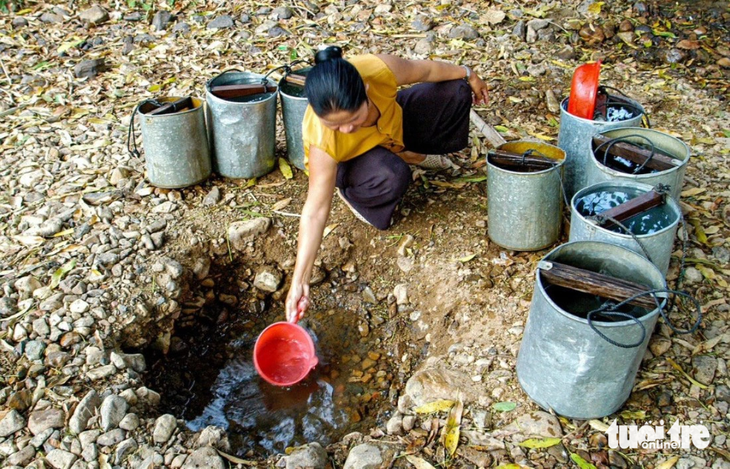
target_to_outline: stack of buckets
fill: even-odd
[[[277,91],[266,92],[242,98],[228,99],[219,97],[211,92],[211,87],[233,85],[266,84],[270,89],[277,85],[266,76],[245,71],[229,70],[218,75],[206,83],[206,101],[192,97],[193,106],[178,112],[157,115],[144,112],[144,106],[139,111],[148,181],[154,186],[164,188],[180,188],[197,184],[208,178],[213,170],[222,176],[229,178],[252,178],[262,176],[272,171],[276,165],[275,149],[277,97],[281,95],[287,146],[287,155],[290,162],[299,169],[304,169],[304,154],[301,136],[301,125],[308,102],[303,95],[303,87],[281,80]],[[158,100],[162,103],[176,101],[177,97],[168,97]],[[309,69],[301,69],[296,72],[305,75]]]
[[[489,238],[499,246],[516,251],[533,251],[543,249],[555,243],[560,235],[563,199],[571,202],[571,216],[569,242],[553,249],[542,261],[558,262],[657,289],[666,289],[666,274],[681,214],[678,199],[689,154],[687,146],[676,138],[658,131],[640,127],[644,109],[633,100],[623,99],[636,112],[628,118],[611,122],[594,119],[592,107],[589,115],[568,112],[570,99],[575,98],[573,90],[578,89],[574,80],[571,96],[562,102],[558,147],[537,142],[509,142],[497,148],[519,154],[531,149],[558,162],[552,168],[535,172],[520,172],[494,164],[487,157]],[[589,323],[586,315],[596,304],[582,304],[579,298],[582,294],[553,288],[543,282],[538,269],[530,310],[517,361],[517,375],[522,388],[539,405],[566,417],[580,419],[600,418],[616,412],[629,397],[635,377],[659,315],[659,307],[653,310],[639,309],[632,312],[633,320],[603,321],[594,319]],[[619,194],[631,199],[650,191],[659,184],[669,186],[669,195],[664,204],[651,210],[665,224],[647,234],[630,235],[600,227],[581,209],[579,201],[594,195]],[[606,167],[594,154],[593,137],[598,135],[644,145],[648,140],[654,148],[676,160],[675,166],[669,170],[644,174],[630,174]],[[604,341],[596,331],[608,339]]]

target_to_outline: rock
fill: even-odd
[[[228,232],[229,241],[233,249],[241,251],[245,249],[247,242],[251,240],[258,235],[265,233],[271,225],[271,218],[261,217],[245,221],[232,223],[229,227]]]
[[[12,315],[18,312],[17,304],[18,303],[11,298],[6,296],[0,299],[0,317],[4,317]]]
[[[0,422],[0,438],[4,438],[12,434],[25,427],[26,423],[25,420],[20,413],[15,410],[10,410]]]
[[[141,387],[134,391],[139,400],[147,403],[152,406],[158,406],[161,398],[159,393],[146,387]]]
[[[73,464],[76,460],[77,456],[70,452],[59,449],[53,449],[46,455],[45,459],[53,468],[58,469],[70,469]]]
[[[36,340],[31,340],[25,344],[24,352],[27,358],[32,361],[41,359],[46,348],[46,344],[44,342]]]
[[[432,47],[432,42],[427,38],[423,38],[418,41],[414,47],[414,53],[421,55],[427,55],[431,53]]]
[[[514,435],[513,440],[518,443],[532,437],[555,438],[561,437],[563,433],[559,421],[555,416],[543,411],[536,411],[521,416],[504,428],[504,431],[511,432],[518,432]]]
[[[81,299],[78,299],[70,304],[69,309],[72,313],[82,314],[90,309],[90,304],[85,301]]]
[[[666,339],[655,339],[650,342],[649,347],[650,350],[654,356],[659,357],[671,348],[671,341]]]
[[[94,381],[105,378],[110,376],[116,372],[116,368],[113,364],[109,364],[95,368],[91,370],[86,373],[86,377],[91,380]]]
[[[595,46],[601,43],[605,40],[605,35],[601,27],[589,24],[582,27],[579,32],[579,36],[590,46]]]
[[[136,440],[129,438],[119,443],[116,449],[115,456],[116,464],[122,464],[130,454],[137,450],[138,446]]]
[[[618,33],[615,35],[625,43],[629,45],[634,45],[635,35],[633,31],[627,31],[625,32],[623,31]]]
[[[98,5],[94,5],[94,6],[90,8],[79,13],[79,19],[93,25],[97,25],[105,22],[109,20],[109,14],[105,9]]]
[[[183,22],[178,22],[173,26],[172,31],[174,33],[183,35],[188,34],[191,30],[190,26],[187,23]]]
[[[550,22],[548,20],[542,19],[534,19],[527,22],[527,27],[537,31],[541,30],[549,26]]]
[[[32,434],[36,435],[44,431],[49,428],[63,428],[65,423],[65,413],[60,409],[51,408],[46,410],[32,412],[28,421],[28,427]]]
[[[90,60],[84,60],[78,64],[74,68],[74,76],[77,78],[89,78],[93,77],[106,70],[106,65],[104,59],[92,59]]]
[[[546,104],[548,109],[551,113],[558,114],[560,111],[560,104],[552,90],[548,89],[545,94],[546,96]]]
[[[125,439],[125,431],[119,428],[116,428],[112,430],[102,434],[97,438],[96,443],[100,446],[113,446],[119,443]]]
[[[570,60],[574,59],[576,55],[574,50],[572,46],[568,45],[564,46],[560,51],[557,52],[558,59],[559,58],[563,60]]]
[[[473,40],[479,38],[479,33],[471,26],[467,24],[462,24],[451,29],[449,33],[449,37],[459,39]]]
[[[16,281],[14,286],[17,291],[31,294],[43,286],[39,280],[32,276],[26,276],[21,278]]]
[[[715,387],[715,398],[719,401],[727,403],[730,403],[730,387],[724,384],[722,384]]]
[[[730,58],[726,57],[721,57],[723,58],[718,59],[717,64],[719,66],[726,69],[729,68],[730,68]]]
[[[521,20],[517,22],[512,31],[512,35],[523,41],[526,39],[526,25],[524,21]]]
[[[328,463],[327,453],[318,442],[314,442],[299,447],[292,452],[288,457],[282,458],[286,461],[285,465],[286,469],[310,468],[313,469],[324,469]]]
[[[405,391],[406,397],[413,406],[417,407],[441,399],[453,399],[457,390],[462,391],[464,403],[473,402],[479,402],[479,398],[484,394],[482,389],[476,387],[468,374],[447,368],[443,365],[437,365],[432,367],[419,370],[407,381]]]
[[[286,20],[291,18],[295,15],[292,9],[286,6],[281,6],[283,7],[278,7],[273,10],[270,16],[276,20]]]
[[[503,11],[498,9],[490,8],[486,12],[480,19],[484,20],[491,25],[495,25],[501,23],[506,17],[506,13]]]
[[[693,357],[692,362],[694,370],[694,378],[701,383],[707,385],[712,384],[717,366],[717,358],[709,355],[700,355]]]
[[[111,352],[110,357],[111,362],[114,364],[116,368],[121,369],[130,368],[139,373],[146,371],[146,364],[144,356],[141,354],[128,354],[113,352]]]
[[[265,267],[257,273],[254,279],[253,285],[260,290],[267,292],[276,292],[282,280],[282,277],[280,272],[272,267]]]
[[[160,10],[155,15],[152,22],[152,29],[155,31],[162,31],[166,29],[169,24],[175,17],[168,11]]]
[[[225,15],[218,17],[213,20],[207,25],[207,29],[231,29],[234,25],[234,21],[232,17],[228,15]]]
[[[84,397],[77,406],[69,422],[69,428],[73,434],[79,434],[86,429],[88,421],[94,414],[101,401],[96,391],[91,389]]]
[[[372,304],[377,304],[378,302],[377,298],[376,298],[374,293],[370,287],[368,286],[367,286],[363,289],[362,294],[362,298],[364,302]]]
[[[704,278],[702,274],[699,270],[694,267],[687,267],[684,272],[684,282],[688,285],[693,285],[698,284],[703,282]]]
[[[214,186],[206,196],[203,200],[203,206],[212,206],[218,203],[221,197],[220,190],[217,186]]]
[[[28,409],[32,404],[32,399],[33,399],[31,391],[27,389],[24,389],[11,394],[8,398],[5,404],[9,409],[13,409],[19,411],[17,412],[22,412]]]
[[[406,432],[410,432],[414,427],[417,419],[416,416],[412,415],[407,415],[403,417],[402,426],[404,431]]]
[[[195,443],[195,448],[198,448],[206,446],[219,447],[225,447],[229,446],[226,437],[226,432],[221,428],[213,426],[209,426],[201,431]]]
[[[23,17],[15,16],[12,21],[12,25],[13,29],[19,29],[24,27],[28,25],[28,21],[24,18]]]
[[[227,466],[214,448],[207,446],[196,450],[186,458],[185,462],[182,467],[182,469],[226,469]]]
[[[116,395],[113,394],[106,397],[103,401],[100,408],[101,422],[101,429],[104,431],[108,431],[116,427],[126,414],[128,407],[127,401]]]
[[[32,445],[28,445],[20,450],[10,455],[5,461],[6,464],[12,466],[20,466],[25,467],[33,458],[36,454],[36,448]]]
[[[434,26],[433,22],[431,18],[425,15],[419,14],[414,19],[411,24],[411,28],[417,31],[423,32],[430,31]]]
[[[119,426],[120,428],[126,431],[132,431],[136,429],[140,424],[138,416],[134,413],[129,413],[120,421]]]
[[[52,13],[47,11],[42,14],[40,18],[40,21],[44,23],[62,23],[64,20],[62,15]]]
[[[387,434],[392,435],[398,435],[402,434],[403,430],[403,415],[397,412],[386,422],[386,430]]]
[[[671,49],[661,50],[660,53],[661,57],[664,62],[668,64],[676,64],[681,63],[685,61],[687,57],[686,53],[676,48],[669,48]]]
[[[396,300],[396,304],[401,305],[408,304],[409,300],[408,299],[408,289],[406,284],[400,284],[395,286],[393,293]]]
[[[379,469],[383,461],[379,447],[371,444],[361,444],[351,449],[345,462],[343,469]]]
[[[153,432],[153,438],[155,443],[159,444],[163,444],[168,441],[177,426],[176,418],[170,414],[166,414],[157,418]]]

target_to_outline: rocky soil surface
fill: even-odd
[[[579,467],[720,468],[730,467],[727,441],[730,389],[728,385],[730,246],[730,122],[727,105],[730,68],[730,12],[727,1],[629,2],[326,1],[262,2],[130,1],[108,3],[0,1],[8,13],[0,16],[0,288],[0,461],[4,467],[102,468],[331,467]],[[133,108],[144,99],[162,96],[203,96],[206,81],[233,67],[261,73],[302,57],[322,43],[339,43],[347,54],[380,52],[470,64],[491,86],[490,104],[476,111],[508,140],[537,138],[555,145],[560,121],[560,100],[568,95],[573,69],[586,61],[602,59],[601,82],[622,90],[645,106],[653,127],[683,140],[692,150],[681,198],[688,240],[684,253],[678,241],[667,279],[699,300],[705,317],[698,332],[678,336],[660,319],[629,400],[614,416],[586,421],[558,417],[539,409],[520,388],[514,369],[533,291],[536,263],[548,252],[522,253],[499,249],[487,236],[485,165],[487,141],[474,129],[470,148],[455,156],[456,169],[436,174],[417,172],[392,229],[381,233],[357,221],[342,203],[335,202],[316,270],[312,310],[330,304],[355,317],[359,335],[350,340],[373,344],[350,379],[380,387],[367,398],[382,399],[372,427],[323,446],[315,442],[272,455],[232,448],[225,430],[214,425],[193,433],[179,416],[166,413],[161,402],[181,389],[149,386],[150,357],[173,354],[191,346],[179,331],[196,326],[210,305],[216,305],[219,325],[238,317],[278,317],[293,265],[299,214],[306,195],[307,174],[283,163],[261,179],[235,180],[215,176],[196,186],[174,190],[154,188],[146,179],[145,160],[126,151]],[[705,425],[711,434],[709,447],[672,450],[609,450],[605,433],[615,418],[619,423]],[[692,323],[687,309],[669,316],[682,328]],[[286,157],[283,128],[279,119],[276,156]],[[312,328],[328,327],[312,313]]]

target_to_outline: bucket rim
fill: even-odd
[[[681,218],[681,209],[675,200],[669,196],[665,197],[665,203],[670,206],[675,216],[675,220],[667,226],[654,232],[646,234],[639,234],[629,235],[622,232],[613,231],[592,223],[577,209],[576,204],[578,198],[587,194],[589,189],[596,190],[605,187],[626,187],[636,189],[644,190],[644,194],[652,190],[653,186],[641,183],[635,183],[628,181],[603,181],[583,188],[576,192],[571,199],[571,213],[575,213],[579,217],[581,221],[600,232],[626,240],[633,240],[633,238],[644,239],[658,236],[667,232],[673,229],[678,225]]]
[[[669,169],[660,172],[641,174],[631,174],[615,170],[605,165],[598,160],[591,146],[590,152],[591,156],[591,160],[595,162],[601,170],[604,170],[610,174],[617,174],[626,177],[630,177],[638,179],[643,179],[670,174],[686,167],[691,157],[691,151],[688,145],[683,141],[667,133],[659,131],[655,129],[651,129],[640,127],[623,127],[617,128],[606,129],[598,132],[594,135],[605,135],[612,132],[618,132],[622,133],[627,132],[639,134],[648,133],[661,136],[663,138],[668,138],[679,143],[684,149],[684,156],[680,158],[672,156],[673,159],[681,161],[681,164]]]
[[[316,348],[313,340],[308,331],[298,324],[286,321],[279,321],[269,325],[260,332],[255,341],[252,355],[255,369],[261,378],[273,385],[283,387],[291,386],[300,382],[306,377],[317,364]],[[258,361],[258,350],[261,337],[269,330],[275,328],[279,328],[283,325],[297,330],[303,334],[307,346],[313,353],[313,364],[309,365],[300,377],[294,380],[284,383],[278,382],[262,371]]]
[[[569,97],[565,97],[560,104],[560,110],[561,116],[564,114],[574,119],[588,123],[592,125],[610,125],[619,124],[623,122],[639,119],[647,114],[645,108],[637,101],[632,98],[628,97],[622,97],[625,99],[636,105],[641,111],[640,115],[621,121],[599,121],[585,118],[572,114],[567,111],[567,107],[569,99]]]
[[[487,163],[488,168],[494,168],[502,172],[513,175],[518,175],[528,177],[535,177],[547,174],[553,171],[562,169],[565,160],[561,161],[553,167],[545,169],[540,171],[526,172],[514,171],[508,170],[494,164],[489,161],[489,157],[486,157]]]
[[[597,241],[574,241],[562,244],[553,249],[544,256],[540,261],[552,261],[548,257],[556,254],[567,247],[573,247],[581,244],[586,245],[600,245],[623,251],[630,256],[636,258],[640,262],[644,262],[648,265],[650,269],[654,269],[660,278],[666,279],[656,266],[647,259],[635,252],[625,247],[609,243]],[[545,290],[545,286],[542,281],[539,273],[539,269],[536,268],[536,286],[546,301],[560,314],[566,318],[588,326],[589,324],[588,319],[579,317],[565,310],[555,303]],[[625,327],[631,325],[635,325],[637,321],[628,319],[624,321],[608,322],[593,320],[590,322],[597,326],[609,328]],[[655,316],[659,315],[659,308],[656,308],[635,319],[642,322],[648,321]],[[657,296],[661,299],[660,306],[665,307],[667,302],[667,298],[660,295],[667,295],[664,293],[658,293]],[[652,289],[661,288],[666,288],[666,280],[663,280],[661,287],[653,286]],[[652,335],[647,333],[646,340]]]
[[[197,101],[197,105],[191,109],[188,109],[168,114],[160,114],[158,115],[146,113],[142,113],[140,109],[137,110],[137,114],[142,118],[147,119],[152,119],[173,118],[200,111],[205,111],[206,100],[195,96],[189,95],[189,96],[195,105]],[[164,99],[164,102],[172,102],[186,96],[177,96],[169,95],[171,96],[166,96],[156,99]]]
[[[206,81],[205,86],[206,98],[218,103],[224,103],[228,105],[257,106],[258,105],[267,104],[270,100],[275,99],[279,92],[279,85],[272,79],[262,74],[246,71],[230,70],[222,72]],[[259,79],[266,78],[267,83],[277,87],[277,91],[273,92],[270,92],[270,96],[258,101],[250,102],[238,102],[220,98],[211,93],[210,89],[212,82],[225,75],[242,75],[251,78],[257,78]]]

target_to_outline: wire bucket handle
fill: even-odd
[[[649,295],[654,299],[660,314],[670,329],[677,334],[689,334],[695,332],[701,323],[702,317],[701,305],[697,299],[683,291],[672,290],[671,289],[654,289],[642,292],[615,304],[608,302],[598,309],[591,311],[587,314],[587,321],[589,326],[600,337],[612,345],[623,348],[635,348],[641,345],[646,338],[647,333],[646,328],[642,322],[637,318],[627,313],[617,311],[618,308],[639,297]],[[612,317],[620,317],[632,320],[641,327],[641,339],[634,343],[628,344],[618,342],[608,337],[596,327],[593,316],[597,314]],[[669,319],[660,302],[660,297],[657,296],[658,293],[663,293],[682,296],[691,300],[694,304],[696,311],[696,319],[693,325],[688,329],[683,330],[676,327]]]

